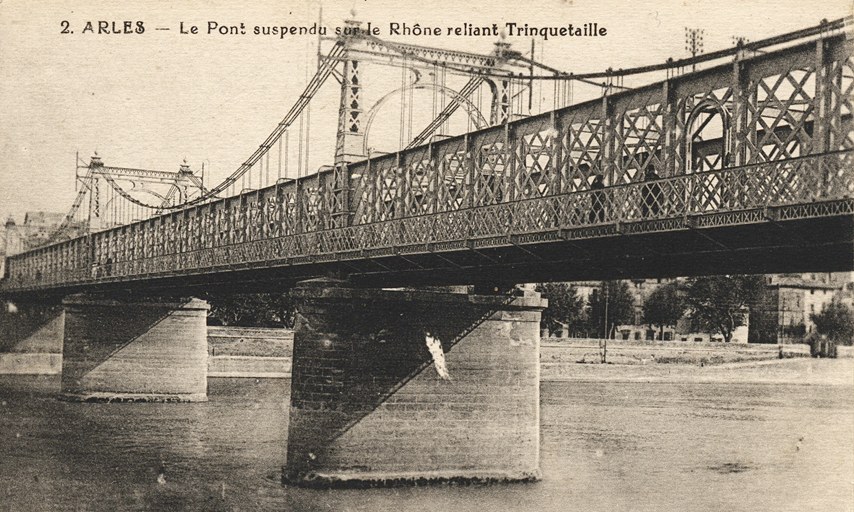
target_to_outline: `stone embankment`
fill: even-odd
[[[293,331],[283,329],[261,328],[223,327],[209,326],[208,331],[208,377],[244,377],[267,378],[289,378],[291,374],[291,357],[293,346]]]
[[[542,380],[561,379],[580,364],[595,366],[601,364],[603,350],[607,365],[626,366],[691,365],[706,366],[756,362],[805,357],[809,357],[809,346],[805,344],[774,345],[710,343],[706,342],[606,340],[577,338],[542,338],[540,353]],[[228,327],[212,327],[208,328],[208,377],[287,378],[291,376],[291,355],[293,344],[293,332],[285,329]],[[0,374],[58,374],[61,370],[61,355],[55,347],[43,344],[35,351],[30,343],[13,352],[0,353]],[[854,347],[839,347],[838,358],[854,358]]]

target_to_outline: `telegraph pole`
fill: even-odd
[[[703,53],[703,43],[704,29],[692,29],[685,26],[686,42],[685,50],[691,54],[692,58]],[[692,71],[696,71],[696,64],[692,64]]]
[[[602,346],[601,360],[602,364],[606,364],[607,345],[607,341],[609,334],[608,312],[609,304],[609,296],[608,285],[607,281],[603,281],[602,286],[604,298],[604,324],[605,332],[603,337]]]

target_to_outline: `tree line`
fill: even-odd
[[[658,286],[644,301],[641,308],[640,324],[655,327],[658,331],[658,339],[663,339],[664,327],[675,326],[682,318],[689,318],[693,331],[721,335],[725,342],[730,342],[736,329],[744,325],[752,311],[758,315],[763,307],[768,288],[763,275],[723,275],[690,278],[681,283],[675,281]],[[594,289],[586,302],[580,295],[576,287],[570,283],[542,283],[536,288],[549,302],[549,307],[543,312],[541,326],[553,333],[564,329],[588,337],[615,338],[617,325],[630,325],[636,323],[634,300],[627,281],[605,281],[600,288]],[[854,337],[854,314],[846,304],[835,298],[824,306],[821,312],[809,315],[816,327],[813,335],[824,336],[840,344],[851,345]],[[759,324],[758,329],[791,329],[791,327]],[[759,339],[773,339],[768,333],[760,333]],[[805,334],[805,328],[801,325],[799,334]]]
[[[752,310],[757,312],[768,289],[763,275],[727,275],[690,278],[683,282],[670,282],[657,287],[646,299],[641,308],[640,323],[656,328],[660,340],[666,327],[676,325],[684,316],[690,319],[693,331],[720,334],[726,342],[730,342],[736,329],[745,324]],[[541,326],[553,333],[565,329],[572,333],[586,337],[615,338],[617,326],[635,324],[637,320],[633,295],[628,281],[605,281],[590,294],[587,300],[579,294],[576,286],[570,283],[558,282],[538,284],[536,288],[549,302],[549,307],[542,312]],[[211,304],[209,324],[251,327],[293,327],[297,307],[287,293],[239,294],[210,292],[203,297]],[[841,344],[851,345],[854,337],[854,315],[847,305],[835,299],[825,305],[821,312],[810,315],[817,336],[825,336]]]

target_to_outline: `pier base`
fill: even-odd
[[[287,458],[283,479],[296,484],[322,486],[356,486],[443,481],[529,481],[539,477],[539,320],[545,301],[532,291],[510,297],[427,292],[352,289],[322,281],[304,283],[291,292],[300,306],[293,355],[292,387]]]
[[[197,299],[188,299],[179,303],[143,302],[130,302],[89,298],[85,296],[72,296],[63,301],[65,312],[65,325],[61,385],[63,399],[82,401],[205,401],[207,397],[207,354],[206,319],[208,303]]]

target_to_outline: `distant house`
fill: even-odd
[[[799,343],[815,326],[809,315],[820,313],[825,305],[835,298],[851,307],[854,303],[854,273],[806,273],[802,274],[775,274],[766,276],[766,292],[761,299],[747,308],[744,324],[733,331],[731,343]],[[629,282],[629,290],[634,299],[635,317],[633,324],[616,326],[615,337],[622,340],[652,341],[723,342],[721,333],[697,332],[688,313],[673,326],[665,326],[662,331],[655,326],[643,324],[643,304],[658,287],[675,281],[682,290],[687,282],[685,278],[670,279],[634,279]],[[573,283],[579,296],[588,301],[595,290],[601,289],[601,281],[584,281]],[[557,336],[586,336],[591,333],[572,333],[567,326],[553,334]]]
[[[675,282],[682,288],[688,281],[684,278],[666,279],[634,279],[629,282],[629,291],[633,295],[635,310],[635,316],[634,323],[630,325],[620,325],[616,327],[615,338],[623,340],[650,341],[718,342],[723,342],[723,336],[719,333],[696,332],[694,326],[688,312],[675,326],[666,326],[661,330],[656,326],[643,324],[643,304],[656,289],[664,285]],[[748,343],[748,333],[749,315],[747,315],[743,326],[736,328],[733,332],[731,343]],[[600,286],[600,282],[575,283],[580,294],[587,299],[592,290]]]
[[[26,213],[22,224],[17,224],[13,218],[8,218],[3,227],[3,245],[0,249],[8,257],[46,244],[63,222],[66,215],[61,213],[36,211]],[[85,233],[86,227],[85,222],[78,222],[74,221],[68,226],[60,240],[71,238]]]
[[[617,327],[616,338],[626,340],[667,341],[700,342],[724,342],[723,336],[719,333],[697,332],[689,311],[673,326],[666,326],[661,330],[655,326],[643,324],[643,306],[645,302],[654,291],[661,286],[674,282],[683,290],[687,282],[686,278],[677,278],[673,279],[639,279],[631,280],[629,289],[634,296],[635,310],[635,321],[633,325],[621,325]],[[748,343],[750,315],[746,314],[744,321],[745,325],[736,328],[732,334],[731,343]]]
[[[752,343],[800,343],[804,336],[814,330],[815,326],[809,315],[820,313],[825,305],[835,297],[845,300],[850,297],[852,286],[852,277],[850,273],[805,273],[801,274],[780,274],[767,276],[767,289],[763,298],[751,306],[751,322],[748,340]]]

